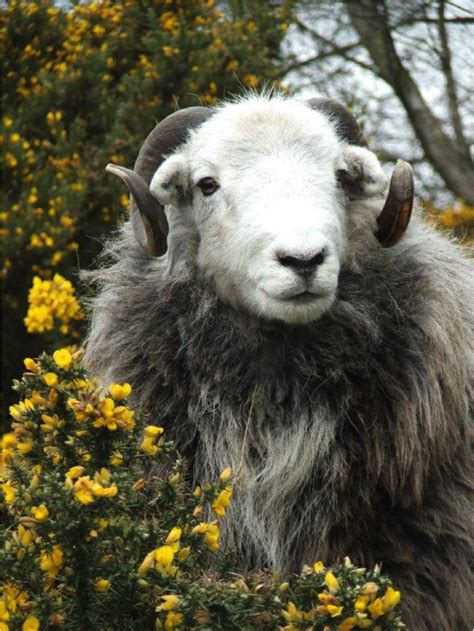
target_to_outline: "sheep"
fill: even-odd
[[[131,191],[131,218],[105,248],[106,262],[91,274],[96,285],[85,362],[104,381],[131,382],[136,404],[162,423],[188,462],[190,481],[210,480],[230,465],[239,479],[222,537],[234,550],[242,568],[271,568],[287,574],[316,559],[328,563],[347,555],[361,566],[379,563],[402,592],[403,615],[409,630],[466,630],[473,622],[470,424],[472,405],[472,269],[460,248],[423,221],[417,208],[410,223],[414,184],[409,164],[398,162],[388,190],[385,175],[353,116],[338,102],[321,97],[302,102],[281,96],[248,96],[213,109],[198,107],[177,111],[156,126],[142,147],[133,171],[112,164],[106,168],[125,182]]]

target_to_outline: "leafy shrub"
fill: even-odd
[[[11,380],[20,373],[22,356],[40,353],[45,343],[26,334],[20,314],[25,314],[28,290],[34,275],[50,280],[56,272],[73,281],[78,266],[86,268],[101,248],[99,239],[120,221],[128,200],[119,182],[105,174],[104,167],[110,161],[131,166],[142,142],[156,123],[177,108],[200,104],[216,104],[221,97],[270,82],[277,76],[280,45],[287,28],[283,7],[264,2],[228,3],[225,13],[216,9],[213,0],[156,0],[147,2],[103,0],[73,3],[48,1],[13,0],[0,6],[3,90],[0,129],[3,175],[1,225],[5,319],[5,343],[4,390],[9,393]],[[55,339],[59,345],[68,342],[65,337]]]
[[[272,629],[328,631],[370,628],[376,631],[401,628],[397,606],[401,595],[379,571],[356,568],[348,560],[329,569],[317,561],[283,582],[279,576],[263,572],[246,575],[232,573],[233,555],[220,549],[219,526],[238,484],[229,468],[217,479],[192,490],[186,480],[186,469],[158,424],[149,424],[129,407],[126,399],[132,388],[127,384],[112,384],[105,393],[80,367],[80,353],[63,348],[53,354],[25,360],[26,371],[15,387],[22,400],[10,408],[14,426],[2,439],[1,495],[4,510],[0,559],[0,630],[72,629],[93,631],[143,629]]]

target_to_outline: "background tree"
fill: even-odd
[[[294,31],[287,38],[289,63],[282,70],[282,77],[289,77],[293,85],[310,86],[350,102],[362,118],[379,154],[389,160],[401,154],[416,165],[416,173],[424,189],[431,197],[434,191],[440,201],[446,202],[447,196],[442,194],[443,188],[472,206],[474,202],[474,167],[471,154],[473,110],[472,99],[474,88],[470,43],[474,34],[474,7],[473,2],[441,0],[359,0],[351,0],[307,2],[303,0],[294,4],[296,14]]]

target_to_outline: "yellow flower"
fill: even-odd
[[[96,591],[101,592],[105,592],[109,590],[111,586],[110,581],[106,579],[98,579],[94,584]]]
[[[369,596],[367,595],[360,595],[355,599],[354,603],[354,607],[357,612],[364,612],[367,607],[367,605],[369,601]]]
[[[118,451],[114,451],[111,456],[110,455],[109,461],[112,466],[120,466],[124,463],[124,459],[122,454]]]
[[[368,609],[373,619],[375,620],[379,617],[383,615],[384,615],[385,612],[383,607],[383,603],[381,598],[376,598],[372,603],[368,605]]]
[[[130,384],[126,383],[121,385],[113,383],[109,387],[108,389],[112,397],[117,401],[128,397],[131,392],[132,388],[131,388]]]
[[[170,545],[175,543],[179,541],[180,538],[183,530],[177,527],[173,527],[167,537],[165,541],[166,543]]]
[[[74,485],[74,495],[77,500],[81,503],[85,505],[92,503],[94,500],[94,495],[92,491],[94,484],[91,480],[89,476],[84,476],[78,478]]]
[[[176,607],[179,603],[179,598],[175,595],[170,595],[172,594],[168,595],[165,595],[161,597],[163,601],[163,603],[156,608],[156,611],[170,611]]]
[[[324,571],[325,567],[323,563],[320,561],[318,561],[314,563],[313,568],[314,572],[317,573]]]
[[[39,367],[38,365],[33,359],[29,358],[25,358],[24,360],[24,364],[26,369],[32,372],[37,372],[39,371]]]
[[[341,615],[343,608],[342,606],[338,606],[329,604],[326,607],[328,612],[331,616],[332,617],[337,617]]]
[[[339,582],[331,571],[330,571],[326,573],[324,581],[327,586],[331,592],[336,593],[339,588]]]
[[[155,559],[155,549],[147,554],[145,558],[141,564],[138,570],[139,574],[145,574],[154,565]]]
[[[63,553],[60,545],[55,545],[50,553],[44,550],[40,554],[40,567],[42,571],[48,573],[48,575],[53,577],[57,575],[59,569],[63,563]]]
[[[17,446],[17,450],[24,455],[28,453],[33,449],[34,445],[33,439],[31,437],[27,437],[18,442]]]
[[[80,477],[84,471],[85,470],[83,466],[77,465],[79,466],[74,466],[69,469],[66,474],[66,478],[70,479],[74,479]]]
[[[338,625],[337,630],[338,631],[350,631],[355,627],[358,625],[358,620],[356,617],[352,616],[351,617],[345,618],[342,622],[342,623]]]
[[[18,491],[12,482],[8,481],[2,484],[2,489],[4,496],[6,504],[13,504],[16,499]]]
[[[157,454],[160,450],[159,446],[155,444],[155,439],[165,432],[164,431],[163,428],[156,426],[150,426],[145,427],[144,432],[145,436],[140,446],[140,449],[149,455],[153,456]]]
[[[382,604],[384,612],[388,613],[399,603],[401,596],[400,592],[395,590],[390,586],[387,589],[385,594],[382,599]]]
[[[171,611],[167,615],[165,622],[165,631],[172,631],[178,627],[182,622],[183,618],[183,614]]]
[[[212,504],[212,508],[216,514],[220,517],[224,517],[226,510],[230,504],[230,499],[232,495],[232,487],[227,487],[226,489],[222,490]]]
[[[164,429],[162,427],[154,426],[147,426],[144,428],[144,432],[145,436],[152,438],[159,436],[164,433]]]
[[[285,619],[290,623],[297,622],[304,620],[305,615],[304,611],[298,610],[293,602],[289,601],[287,604],[287,610],[282,610],[282,614]]]
[[[49,514],[49,512],[47,508],[44,504],[39,505],[38,507],[34,506],[31,509],[31,513],[36,520],[40,521],[44,521],[48,518]]]
[[[244,84],[248,87],[252,88],[256,88],[257,87],[259,83],[259,79],[256,75],[248,73],[248,74],[244,75],[243,80]]]
[[[43,380],[46,384],[47,386],[52,387],[56,386],[58,382],[58,378],[56,374],[51,372],[48,372],[43,376]]]
[[[227,468],[223,470],[219,477],[220,481],[225,484],[225,483],[229,481],[229,480],[232,476],[232,470],[231,468]]]
[[[175,553],[173,549],[170,545],[166,545],[160,547],[155,550],[155,560],[159,565],[164,567],[169,566],[172,562],[174,558]]]
[[[180,549],[177,555],[179,561],[182,562],[187,561],[185,560],[189,557],[191,550],[190,546]]]
[[[72,355],[67,349],[63,348],[63,349],[58,350],[53,353],[53,358],[57,365],[61,368],[67,370],[70,366],[72,362]]]
[[[22,631],[38,631],[40,628],[40,623],[39,619],[35,616],[29,616],[24,622],[22,626]]]
[[[105,28],[100,25],[95,25],[92,30],[93,33],[98,37],[102,37],[105,33]]]

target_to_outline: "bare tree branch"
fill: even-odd
[[[443,130],[441,123],[428,106],[412,76],[399,57],[394,44],[388,23],[385,2],[380,0],[360,0],[356,2],[344,0],[353,25],[378,70],[378,74],[390,85],[404,106],[410,121],[422,145],[427,157],[452,191],[470,204],[474,204],[474,175],[472,161],[461,154],[457,142],[453,141]]]
[[[316,62],[316,63],[332,56],[344,56],[346,52],[350,51],[357,47],[359,42],[339,47],[334,47],[330,50],[321,52],[307,59],[293,62],[280,71],[279,78],[286,76],[290,72],[301,69]]]
[[[448,35],[445,22],[445,0],[439,0],[438,9],[438,29],[441,46],[439,53],[442,68],[446,82],[447,96],[451,122],[453,128],[459,151],[465,160],[470,161],[470,154],[469,147],[465,138],[460,114],[456,86],[452,70],[451,58],[451,54],[448,41]]]

